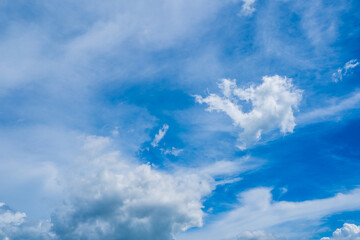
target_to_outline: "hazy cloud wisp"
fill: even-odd
[[[166,124],[163,125],[163,126],[155,136],[152,142],[151,141],[151,145],[154,147],[157,147],[159,143],[164,137],[169,128],[170,127]]]
[[[337,82],[342,81],[343,77],[346,76],[350,75],[353,69],[359,65],[359,61],[358,63],[357,59],[353,59],[349,61],[341,68],[337,68],[339,69],[334,73],[332,75],[332,80],[333,82]]]

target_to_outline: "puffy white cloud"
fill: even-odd
[[[320,239],[322,240],[360,240],[360,226],[358,226],[354,224],[344,223],[343,227],[341,228],[336,229],[336,231],[334,231],[332,237],[324,237]]]
[[[252,6],[255,4],[256,0],[242,0],[243,3],[242,8],[240,12],[240,15],[249,16],[251,16],[256,9]]]
[[[252,232],[261,230],[272,234],[277,239],[283,239],[284,231],[276,231],[277,227],[286,224],[290,227],[290,232],[294,232],[298,227],[299,221],[301,225],[312,224],[323,217],[339,212],[360,210],[360,203],[358,200],[360,196],[360,189],[356,189],[345,194],[340,193],[330,198],[310,200],[301,202],[275,201],[272,197],[271,188],[256,188],[244,192],[239,195],[239,205],[232,210],[220,216],[202,229],[182,234],[179,239],[189,240],[196,239],[218,240],[223,239],[235,239],[248,231]]]
[[[23,223],[26,216],[26,214],[24,213],[18,212],[14,212],[3,203],[1,203],[0,206],[0,226],[2,227],[6,225],[12,225],[17,226]]]
[[[3,203],[0,203],[0,238],[6,240],[10,239],[14,240],[27,239],[25,240],[37,239],[41,240],[50,239],[55,236],[49,232],[50,226],[49,222],[36,222],[26,221],[26,214],[22,212],[18,212],[13,210]]]
[[[166,124],[163,125],[163,126],[155,136],[151,144],[154,147],[158,146],[158,143],[162,140],[166,133],[169,128],[170,127]]]
[[[232,162],[222,161],[200,168],[181,168],[174,167],[173,171],[167,173],[153,168],[147,164],[142,164],[131,158],[122,156],[119,151],[114,151],[113,142],[111,138],[96,136],[84,136],[78,138],[82,143],[81,151],[76,158],[63,174],[62,182],[64,203],[52,214],[51,221],[32,221],[25,218],[25,213],[10,211],[5,211],[6,204],[0,203],[0,239],[5,236],[12,240],[23,239],[142,239],[153,239],[166,240],[173,239],[176,234],[192,227],[202,226],[205,213],[202,210],[203,198],[214,190],[217,185],[239,180],[238,174],[250,168],[243,166],[247,163],[241,160]]]
[[[205,103],[209,105],[207,111],[223,111],[232,119],[235,125],[241,127],[244,131],[240,133],[239,140],[240,143],[239,148],[244,149],[258,141],[263,133],[267,133],[278,128],[283,133],[293,132],[295,125],[295,119],[292,111],[297,107],[302,97],[302,91],[295,88],[292,84],[290,79],[276,75],[274,76],[264,76],[262,84],[244,89],[237,87],[235,80],[223,79],[219,84],[219,88],[222,90],[223,96],[212,94],[204,98],[200,96],[196,95],[196,101],[200,103]],[[249,110],[245,109],[247,103],[251,103],[253,109]]]
[[[103,137],[92,137],[86,139],[86,146],[95,146],[97,151],[86,151],[86,155],[78,159],[78,169],[87,167],[69,178],[68,188],[70,197],[67,202],[55,212],[52,218],[53,232],[61,239],[153,239],[164,240],[173,239],[174,235],[191,227],[202,226],[203,222],[202,198],[212,192],[216,185],[210,174],[197,174],[193,171],[183,171],[170,174],[157,170],[146,164],[138,164],[123,159],[117,151],[108,151]],[[100,150],[99,146],[103,146],[103,151]]]
[[[332,75],[332,81],[337,82],[342,80],[344,76],[349,76],[347,75],[351,74],[352,70],[353,69],[359,65],[359,61],[358,63],[357,59],[353,59],[349,61],[341,68],[337,68],[339,69],[334,73]]]

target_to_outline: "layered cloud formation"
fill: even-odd
[[[83,152],[74,163],[73,169],[68,172],[62,184],[66,187],[65,202],[52,214],[51,222],[26,221],[26,214],[13,211],[1,203],[0,222],[0,235],[12,239],[125,239],[155,239],[164,240],[175,239],[175,235],[193,227],[201,227],[203,223],[203,198],[211,193],[217,186],[231,182],[232,176],[243,171],[242,162],[230,162],[224,161],[199,169],[180,169],[170,174],[153,168],[149,165],[127,160],[117,151],[111,150],[111,139],[106,137],[88,136],[83,139]],[[233,180],[238,181],[237,177]],[[225,181],[221,180],[225,177]]]
[[[248,88],[238,88],[235,81],[224,79],[219,83],[219,87],[222,91],[223,96],[212,94],[206,97],[196,96],[196,101],[200,103],[205,103],[209,105],[207,111],[221,111],[226,113],[233,121],[233,123],[243,129],[239,136],[239,149],[245,149],[261,139],[262,134],[268,133],[276,129],[280,129],[283,134],[293,132],[295,125],[295,120],[293,112],[297,107],[302,97],[302,91],[295,88],[292,84],[290,79],[276,75],[274,76],[264,76],[260,85],[256,86],[253,85]],[[246,104],[251,104],[251,108],[246,110]]]
[[[88,0],[0,1],[0,202],[0,240],[113,240],[231,240],[342,239],[359,239],[359,167],[360,105],[359,76],[359,5],[356,0],[325,1],[189,0],[106,0],[102,1]],[[220,93],[193,95],[215,86],[220,88]],[[336,223],[349,222],[332,234],[326,232]],[[235,79],[259,79],[257,83],[230,80]]]
[[[241,15],[250,16],[254,13],[255,9],[253,5],[254,5],[256,0],[243,0],[243,4],[242,8],[240,12]]]

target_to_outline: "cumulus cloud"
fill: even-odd
[[[320,239],[322,240],[360,240],[360,226],[358,226],[354,224],[344,223],[343,227],[341,228],[335,229],[337,230],[333,232],[332,237],[324,237]]]
[[[166,124],[163,125],[163,126],[155,136],[152,142],[151,143],[152,146],[154,147],[158,146],[158,143],[162,140],[166,133],[169,128],[170,127]]]
[[[243,129],[239,136],[239,148],[244,149],[260,140],[263,133],[267,133],[278,128],[283,134],[293,132],[295,125],[295,119],[292,111],[296,109],[302,97],[302,91],[295,88],[290,79],[276,75],[274,76],[264,76],[262,84],[244,89],[237,87],[235,80],[222,79],[218,86],[222,91],[223,96],[212,94],[204,98],[200,96],[196,95],[196,101],[199,103],[205,103],[209,105],[207,111],[221,111],[226,113],[233,121],[233,123]],[[249,110],[245,109],[247,103],[251,103],[252,109]]]
[[[242,8],[240,12],[240,15],[249,16],[251,16],[255,11],[256,10],[253,6],[256,1],[257,0],[242,0],[243,3]]]
[[[174,239],[175,234],[195,226],[200,227],[203,223],[202,198],[213,191],[215,184],[210,175],[184,171],[170,174],[157,170],[146,164],[137,164],[123,159],[119,152],[106,150],[104,137],[96,137],[86,138],[86,146],[93,146],[97,151],[86,151],[87,155],[79,160],[79,166],[86,166],[86,170],[81,173],[69,178],[69,193],[70,197],[67,202],[54,213],[52,219],[52,231],[61,239],[144,239],[152,239],[165,240]],[[103,147],[103,153],[99,150]]]
[[[333,82],[337,82],[342,80],[344,76],[347,76],[351,74],[353,69],[359,65],[359,61],[358,63],[357,59],[353,59],[349,61],[341,68],[337,68],[339,69],[334,73],[332,75],[332,80]]]
[[[153,169],[149,164],[142,164],[133,159],[123,157],[119,151],[113,151],[112,138],[97,136],[85,136],[81,138],[82,144],[82,151],[74,161],[71,168],[66,172],[62,183],[64,187],[63,202],[52,214],[51,221],[32,221],[26,218],[26,213],[12,211],[4,204],[0,202],[0,239],[7,237],[12,240],[29,239],[90,239],[127,239],[149,239],[167,240],[174,239],[176,234],[192,227],[199,227],[203,225],[203,199],[213,191],[217,185],[239,180],[238,174],[246,170],[246,163],[240,160],[232,162],[222,161],[200,168],[175,168],[171,173]]]
[[[236,237],[249,231],[266,231],[273,234],[277,239],[282,237],[277,235],[281,232],[270,232],[283,224],[290,223],[290,232],[295,230],[297,225],[300,221],[303,225],[307,222],[315,221],[332,214],[347,211],[360,210],[360,203],[358,200],[360,196],[360,189],[356,189],[345,194],[340,193],[332,197],[323,199],[318,199],[299,202],[281,201],[275,201],[272,197],[271,188],[256,188],[244,192],[239,195],[239,205],[232,210],[217,219],[202,229],[195,231],[183,234],[180,239],[188,240],[203,239],[211,240],[228,239],[236,239]]]
[[[8,206],[4,203],[0,203],[0,238],[7,240],[33,239],[37,239],[41,240],[50,239],[55,236],[49,232],[50,226],[49,222],[39,221],[41,222],[31,221],[26,221],[26,214],[22,212],[18,212],[13,210]]]
[[[13,211],[4,204],[6,203],[0,203],[0,226],[8,225],[8,224],[16,226],[21,225],[24,221],[25,216],[26,218],[26,213],[16,212]]]

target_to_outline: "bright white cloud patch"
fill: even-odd
[[[345,223],[342,228],[339,228],[334,231],[332,237],[324,237],[320,239],[322,240],[360,240],[360,226],[357,226],[354,224]]]
[[[256,0],[242,0],[243,3],[242,8],[240,12],[240,15],[249,16],[250,16],[254,13],[255,9],[253,6]]]
[[[114,151],[111,138],[95,136],[86,136],[81,138],[83,143],[82,152],[76,159],[67,173],[63,183],[66,190],[64,204],[52,213],[51,221],[27,221],[25,213],[16,212],[7,207],[4,203],[0,203],[0,239],[7,237],[12,240],[23,239],[46,240],[65,239],[73,240],[82,239],[111,239],[128,240],[132,239],[153,240],[167,240],[174,239],[176,234],[192,227],[199,227],[203,225],[203,198],[211,193],[218,185],[233,181],[239,181],[238,174],[248,169],[246,159],[242,159],[232,162],[222,161],[198,169],[180,168],[170,174],[154,169],[149,164],[140,164],[133,160],[128,160],[120,155],[119,151]]]
[[[2,227],[8,225],[12,225],[17,226],[23,223],[26,216],[26,214],[24,213],[18,212],[14,212],[3,203],[2,203],[0,207],[0,227]]]
[[[224,79],[219,83],[219,87],[222,91],[223,96],[212,94],[204,98],[200,96],[196,96],[196,101],[200,103],[205,103],[209,105],[207,111],[221,111],[226,113],[233,121],[235,125],[241,127],[244,131],[239,135],[240,149],[244,149],[260,140],[262,134],[267,133],[278,128],[283,134],[293,132],[295,125],[295,119],[292,111],[296,109],[302,97],[302,91],[295,88],[292,84],[290,79],[276,75],[274,76],[264,76],[262,84],[244,89],[237,87],[235,80]],[[251,103],[252,109],[248,110],[244,109],[247,103]]]
[[[144,240],[149,239],[167,240],[172,239],[176,233],[186,230],[191,227],[202,226],[203,222],[202,198],[214,190],[215,184],[209,175],[183,172],[170,174],[155,170],[147,164],[135,164],[125,160],[120,156],[119,152],[99,151],[100,145],[106,149],[104,137],[92,137],[86,139],[86,146],[94,146],[98,151],[87,151],[87,155],[78,161],[81,167],[86,165],[86,170],[69,179],[70,200],[53,215],[52,220],[54,233],[62,239],[140,239]]]
[[[353,69],[359,65],[359,61],[358,63],[357,59],[353,59],[349,61],[341,68],[338,68],[337,72],[333,73],[332,76],[332,81],[337,82],[342,80],[344,76],[349,76],[347,75],[351,74],[352,70]]]
[[[151,145],[154,147],[158,146],[158,143],[162,140],[166,133],[169,128],[170,127],[166,124],[165,123],[161,129],[160,128],[158,134],[155,135],[155,137],[152,142]]]

